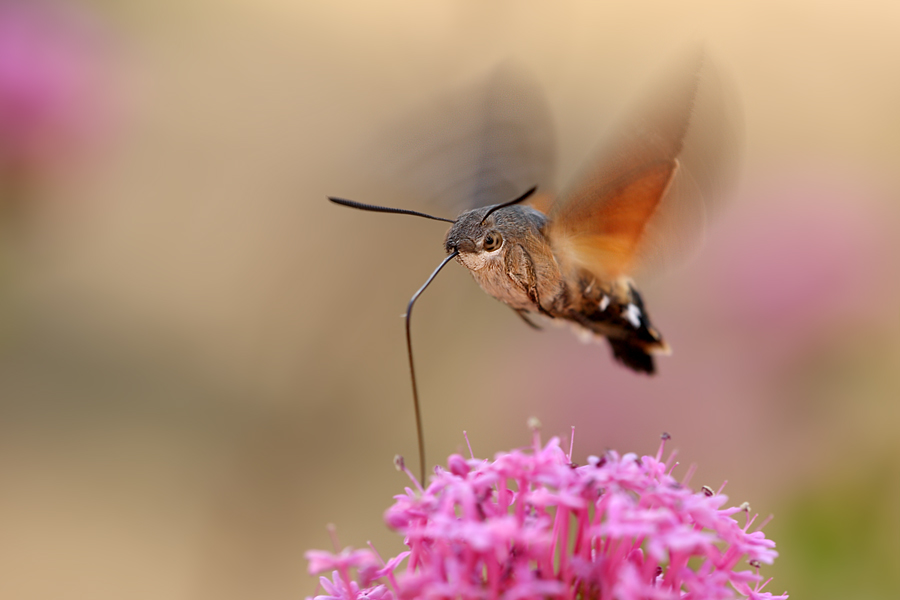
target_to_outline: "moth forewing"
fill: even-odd
[[[724,72],[706,55],[695,77],[696,88],[689,114],[689,126],[684,133],[678,158],[680,166],[656,212],[648,222],[640,244],[636,247],[630,274],[643,280],[662,274],[673,274],[677,267],[688,262],[700,249],[710,222],[725,203],[737,179],[742,140],[741,132],[740,105],[736,91]]]
[[[506,61],[419,106],[413,106],[387,125],[361,152],[359,163],[377,179],[396,189],[399,195],[410,196],[455,215],[469,209],[502,203],[534,184],[545,193],[553,189],[556,160],[555,134],[552,115],[541,85],[522,67],[511,61]]]
[[[648,221],[652,218],[670,186],[678,167],[677,159],[654,161],[595,190],[583,187],[575,197],[566,199],[552,212],[548,232],[549,240],[560,262],[585,268],[602,279],[610,280],[630,272],[635,252],[640,243]]]

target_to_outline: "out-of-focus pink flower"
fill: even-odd
[[[807,339],[823,329],[845,321],[859,321],[893,308],[894,302],[887,299],[886,279],[893,275],[893,251],[890,247],[890,227],[876,199],[880,194],[860,178],[812,172],[774,181],[747,192],[750,199],[766,199],[746,202],[736,209],[715,239],[716,251],[701,262],[710,267],[705,274],[724,318],[735,324],[757,331],[774,333],[780,340]]]
[[[437,468],[428,489],[407,489],[384,514],[388,525],[402,534],[409,549],[405,569],[398,569],[399,560],[390,560],[375,579],[364,575],[365,567],[360,562],[358,582],[349,575],[348,551],[324,560],[319,552],[309,555],[311,574],[337,568],[331,578],[320,578],[325,593],[315,599],[485,598],[511,600],[554,597],[631,600],[692,598],[696,600],[747,597],[763,600],[782,600],[788,597],[764,592],[759,567],[775,559],[774,544],[759,531],[749,531],[753,521],[746,506],[723,508],[728,498],[707,488],[696,493],[672,477],[672,457],[662,463],[665,437],[656,456],[620,455],[612,451],[601,457],[590,457],[586,466],[575,466],[554,437],[543,447],[536,430],[532,449],[498,454],[493,461],[450,456],[447,469]],[[742,525],[732,517],[736,513],[747,513]]]
[[[106,115],[104,76],[104,55],[96,27],[85,12],[70,4],[36,0],[0,0],[0,165],[5,169],[33,169],[65,157],[75,157],[96,134]]]

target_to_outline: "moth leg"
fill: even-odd
[[[505,257],[506,269],[508,275],[527,295],[530,301],[534,304],[537,311],[546,316],[553,318],[551,314],[544,309],[540,301],[537,284],[537,279],[532,258],[522,245],[516,244],[510,248]]]
[[[528,316],[528,312],[524,310],[520,309],[513,309],[516,313],[527,325],[536,330],[540,331],[544,328],[532,321]]]

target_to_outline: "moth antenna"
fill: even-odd
[[[525,200],[535,193],[537,186],[534,186],[518,197],[514,199],[501,204],[496,205],[490,208],[483,218],[480,224],[483,224],[487,217],[497,210],[523,202]]]
[[[405,317],[405,322],[407,346],[415,412],[420,466],[420,480],[423,486],[427,488],[425,477],[425,451],[423,429],[415,373],[411,339],[411,314],[414,304],[418,298],[448,262],[459,254],[459,250],[455,250],[446,257],[434,271],[420,289],[410,298]]]
[[[377,206],[339,198],[335,197],[327,197],[330,201],[336,204],[366,211],[387,213],[402,214],[417,216],[433,220],[455,223],[455,220],[448,219],[427,214],[421,212],[404,209]]]

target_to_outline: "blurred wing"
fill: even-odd
[[[587,269],[602,279],[611,279],[631,271],[632,261],[647,224],[667,191],[677,170],[678,162],[673,159],[644,164],[597,189],[589,188],[590,197],[574,197],[557,215],[552,212],[549,237],[554,253],[565,268],[575,266]]]
[[[551,207],[548,236],[563,267],[580,266],[603,278],[640,274],[668,267],[689,255],[700,242],[718,185],[726,178],[728,160],[735,155],[733,129],[724,115],[725,102],[721,93],[719,80],[701,53],[697,52],[684,61],[656,86],[652,95],[626,116],[608,137],[604,148],[578,180],[575,186]]]
[[[541,88],[519,69],[509,64],[503,64],[495,69],[482,81],[449,95],[406,117],[391,128],[391,133],[377,143],[387,163],[380,170],[396,182],[401,182],[416,195],[457,211],[503,202],[514,198],[536,184],[541,191],[550,190],[555,163],[555,155],[551,117]]]

